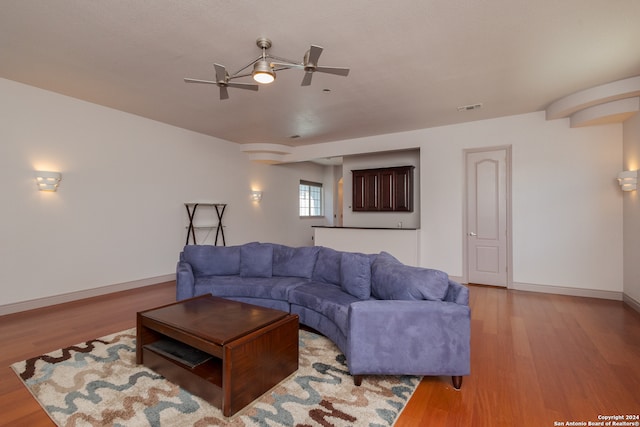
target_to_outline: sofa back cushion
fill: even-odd
[[[312,276],[313,280],[318,282],[341,285],[341,258],[342,252],[340,252],[330,248],[320,246]]]
[[[195,276],[226,275],[237,275],[240,271],[240,246],[230,246],[192,245],[185,246],[181,255],[181,260],[190,264]]]
[[[291,247],[283,245],[273,245],[273,276],[299,277],[311,279],[318,254],[319,247],[312,246],[306,247]]]
[[[371,268],[372,276],[372,293],[376,298],[394,300],[443,300],[447,292],[449,284],[448,274],[438,270],[409,266],[405,265],[386,252],[382,252],[374,261]]]
[[[371,257],[364,254],[358,253],[342,252],[341,257],[340,269],[341,275],[341,286],[344,291],[362,300],[366,300],[370,298],[371,294]]]
[[[273,245],[266,243],[267,244],[257,243],[250,243],[240,246],[240,276],[245,277],[272,277],[273,249]]]

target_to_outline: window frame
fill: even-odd
[[[324,191],[323,184],[318,182],[311,181],[305,180],[300,180],[298,188],[298,213],[300,218],[324,218]],[[315,200],[311,198],[312,188],[318,189],[319,197],[319,207],[318,209],[320,213],[319,215],[311,215],[312,205],[311,200]],[[302,206],[302,200],[301,194],[302,190],[302,186],[308,187],[309,198],[309,202],[307,208],[308,215],[302,215],[302,211],[305,207]]]

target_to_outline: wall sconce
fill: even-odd
[[[38,188],[41,191],[46,191],[55,192],[61,180],[61,173],[57,172],[43,171],[35,171],[35,177]]]
[[[621,187],[622,191],[633,191],[637,189],[637,182],[638,170],[632,171],[624,171],[619,173],[617,178]]]
[[[260,202],[262,198],[263,192],[261,191],[256,190],[252,190],[251,193],[251,197],[252,201],[256,202]]]

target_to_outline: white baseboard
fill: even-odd
[[[107,294],[176,280],[175,273],[166,275],[106,286],[47,297],[0,306],[0,316],[44,307]],[[621,292],[543,285],[514,282],[509,289],[574,296],[608,299],[622,301],[640,313],[640,302]],[[462,278],[450,276],[452,280],[461,282]]]
[[[640,302],[636,300],[627,294],[623,294],[623,299],[624,303],[630,306],[631,308],[640,313]]]
[[[607,299],[621,301],[623,300],[623,292],[598,290],[581,288],[575,288],[551,285],[544,285],[516,282],[514,282],[507,288],[511,290],[518,290],[531,292],[546,293],[573,296]],[[624,294],[624,301],[633,306],[633,301],[640,308],[640,304]],[[453,276],[448,276],[452,280],[461,283],[465,283],[463,277]],[[627,302],[627,298],[628,298],[631,302]]]
[[[73,301],[107,294],[147,286],[175,280],[175,273],[171,274],[144,279],[90,289],[73,292],[47,297],[15,303],[0,306],[0,316],[20,312]]]
[[[533,292],[556,294],[564,295],[605,299],[623,301],[623,293],[615,291],[596,290],[592,289],[566,287],[550,285],[543,285],[524,283],[520,283],[514,282],[509,289]]]

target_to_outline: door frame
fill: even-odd
[[[507,275],[506,280],[507,284],[506,288],[511,289],[513,285],[512,221],[512,145],[501,145],[499,146],[493,146],[463,149],[463,185],[464,189],[463,194],[463,233],[462,237],[463,241],[463,282],[468,284],[469,273],[468,246],[468,209],[467,204],[469,192],[467,185],[468,179],[467,173],[468,171],[467,158],[469,153],[477,153],[502,150],[505,150],[506,168],[505,192],[506,202],[506,239]]]

